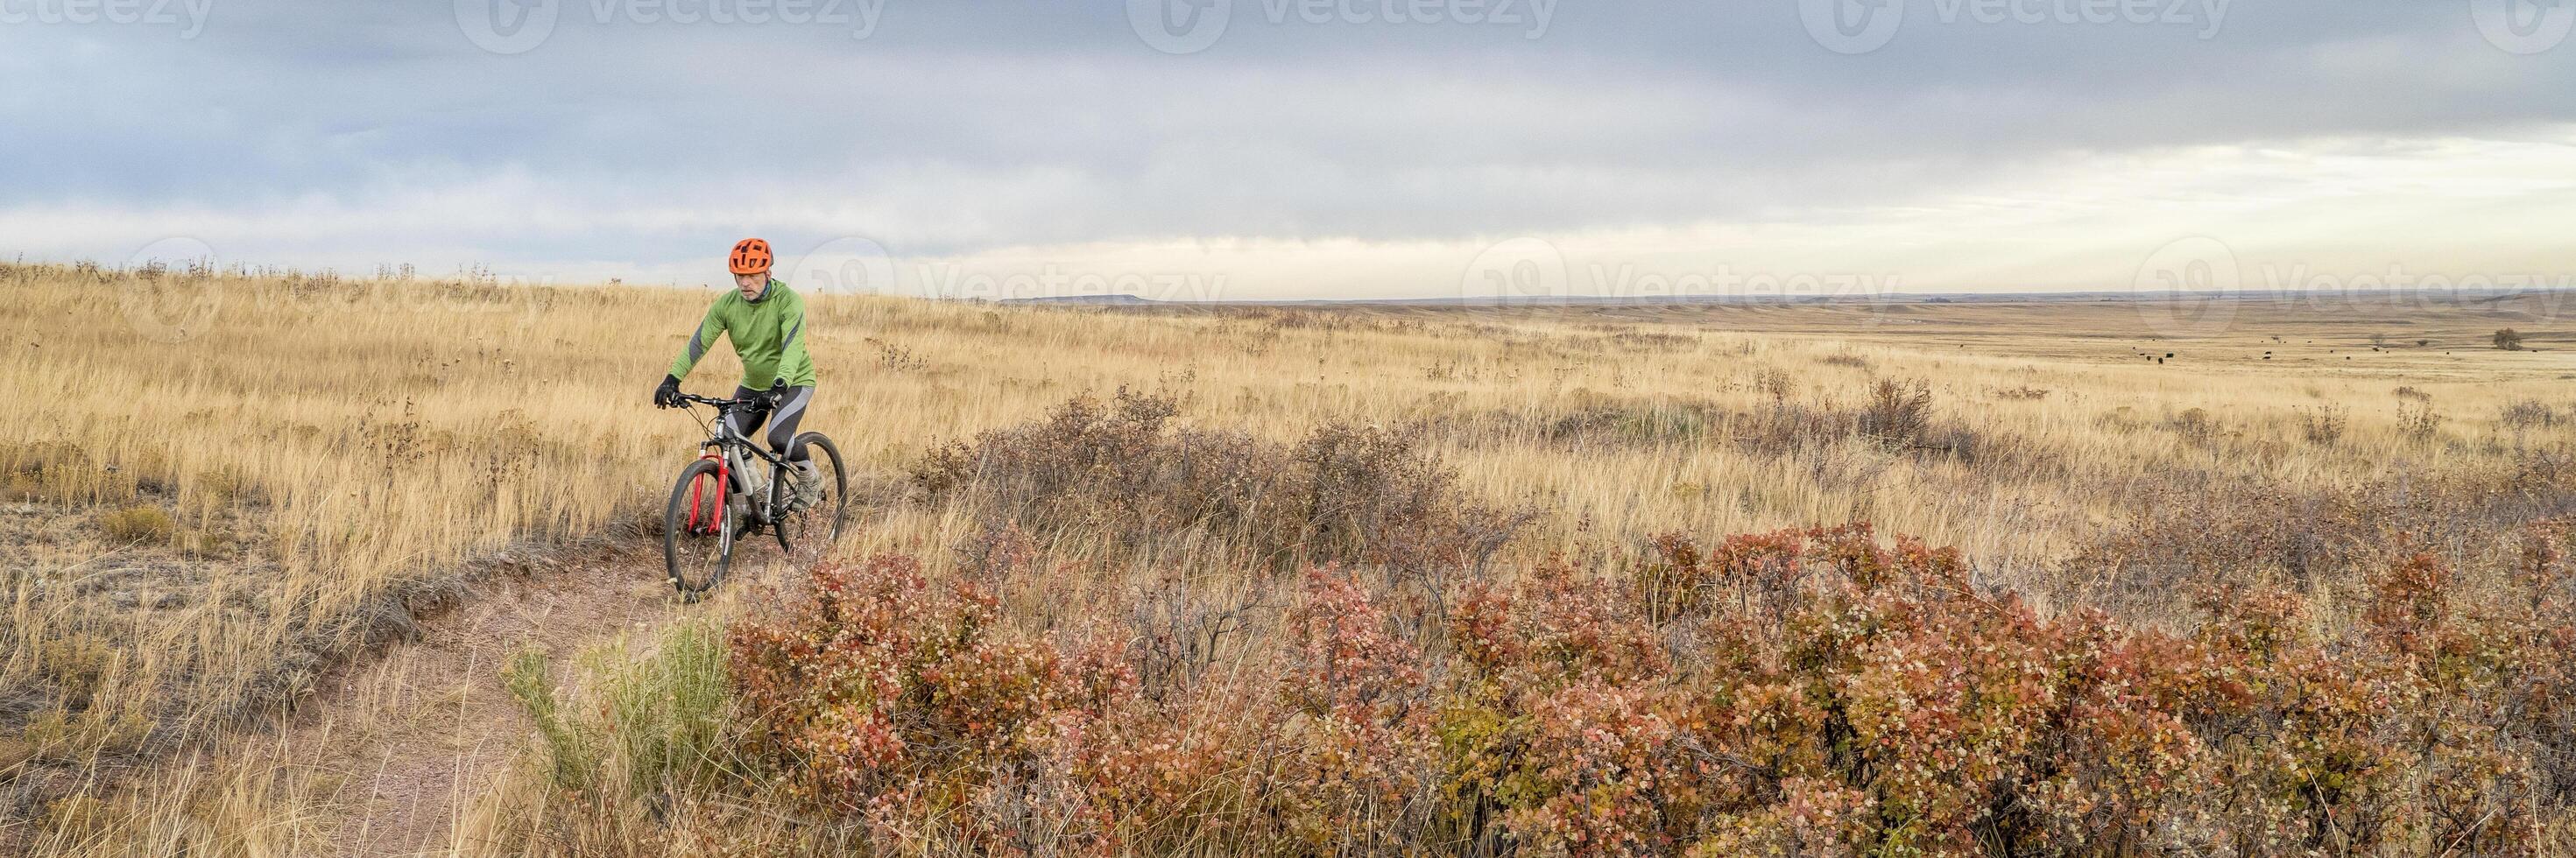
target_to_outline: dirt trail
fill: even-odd
[[[316,696],[281,728],[304,763],[337,775],[336,818],[325,823],[336,854],[352,856],[443,854],[458,846],[456,823],[503,776],[532,728],[524,712],[503,687],[500,673],[511,656],[528,648],[549,654],[559,672],[584,648],[629,633],[648,634],[673,618],[709,607],[681,605],[664,579],[658,545],[635,539],[586,554],[536,562],[523,574],[497,576],[475,585],[464,603],[420,623],[420,638],[341,669],[317,682]],[[737,577],[751,579],[777,558],[753,548],[737,559]]]
[[[523,574],[497,575],[475,585],[463,603],[421,621],[419,638],[330,672],[317,682],[315,696],[280,728],[300,763],[335,775],[337,819],[326,822],[330,843],[341,855],[374,856],[445,852],[454,842],[454,824],[475,796],[487,793],[521,746],[530,724],[501,685],[500,671],[512,654],[532,647],[560,660],[620,632],[657,625],[679,608],[660,576],[659,556],[637,539],[577,556],[533,561]]]

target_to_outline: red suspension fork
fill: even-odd
[[[713,505],[702,505],[703,483],[692,481],[690,507],[687,525],[691,532],[706,535],[714,533],[723,513],[726,501],[725,494],[729,485],[729,463],[718,453],[708,453],[701,456],[702,460],[713,459],[718,466],[718,478]]]

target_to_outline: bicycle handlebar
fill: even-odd
[[[684,393],[676,393],[672,399],[676,404],[703,404],[715,407],[721,411],[754,405],[766,399],[768,394],[756,393],[751,397],[735,399],[727,399],[701,396]]]

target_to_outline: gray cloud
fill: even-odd
[[[1154,50],[1129,26],[1124,3],[930,3],[888,0],[864,39],[849,25],[596,23],[600,0],[561,0],[552,35],[524,54],[490,54],[466,37],[452,3],[218,2],[195,39],[153,26],[0,23],[0,210],[94,214],[100,232],[0,250],[107,257],[180,229],[244,255],[298,254],[449,265],[488,260],[538,270],[573,259],[670,265],[746,231],[798,242],[868,234],[907,254],[963,254],[1022,245],[1206,237],[1404,241],[1763,220],[1830,221],[1844,211],[1936,201],[2075,162],[2204,145],[2402,147],[2438,138],[2547,139],[2576,115],[2576,45],[2518,57],[2481,38],[2466,3],[2233,2],[2218,27],[1943,21],[1946,0],[1907,0],[1905,25],[1880,49],[1846,57],[1810,38],[1795,2],[1563,3],[1535,39],[1525,26],[1269,22],[1267,0],[1240,0],[1222,40],[1179,57]],[[260,225],[305,217],[381,222],[381,231],[303,242]]]

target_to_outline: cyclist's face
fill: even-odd
[[[767,282],[769,275],[766,271],[749,274],[740,274],[734,275],[738,288],[745,299],[759,298]]]

